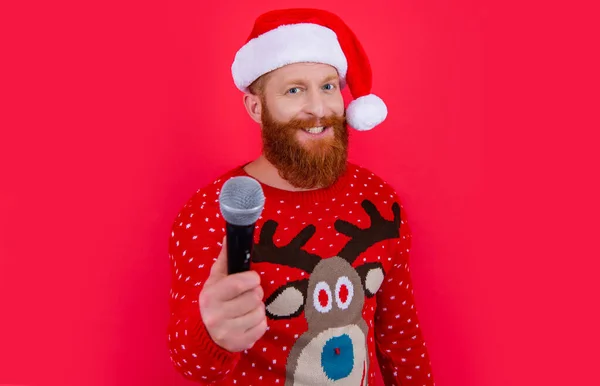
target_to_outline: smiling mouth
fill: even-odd
[[[304,131],[310,134],[312,134],[316,135],[321,134],[330,128],[328,127],[320,126],[318,127],[307,128],[301,129]]]

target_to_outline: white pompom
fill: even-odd
[[[350,126],[357,130],[362,131],[370,130],[385,120],[387,116],[387,107],[381,98],[373,94],[369,94],[358,98],[352,101],[347,108],[346,113],[346,118]]]

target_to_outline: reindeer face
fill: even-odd
[[[309,279],[306,300],[304,307],[305,315],[308,324],[308,328],[322,331],[328,328],[347,325],[349,320],[355,320],[361,317],[364,300],[364,293],[360,278],[358,274],[347,261],[338,257],[331,257],[318,263]]]
[[[310,274],[309,278],[290,282],[276,290],[265,302],[267,315],[272,319],[286,319],[298,316],[304,311],[309,330],[299,337],[290,351],[287,361],[287,375],[286,386],[295,385],[331,384],[335,383],[365,385],[368,378],[368,360],[367,345],[368,327],[361,315],[366,297],[374,296],[383,281],[384,274],[382,265],[378,262],[366,263],[354,268],[352,264],[360,254],[377,242],[399,237],[400,209],[397,203],[392,204],[394,219],[390,221],[383,218],[373,203],[365,199],[362,204],[372,223],[367,229],[362,229],[346,221],[337,220],[334,227],[337,231],[350,237],[349,241],[337,256],[325,258],[306,252],[302,248],[317,230],[314,225],[307,226],[286,246],[275,246],[273,239],[278,223],[269,219],[262,227],[259,243],[254,246],[253,262],[267,262],[299,268]]]

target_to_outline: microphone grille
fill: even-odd
[[[225,221],[233,225],[246,226],[250,225],[256,222],[261,215],[264,205],[265,199],[263,191],[259,182],[250,177],[244,176],[238,176],[231,178],[224,183],[220,192],[219,201],[220,209]]]

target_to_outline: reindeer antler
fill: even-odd
[[[264,224],[261,230],[259,241],[254,247],[254,254],[252,260],[254,262],[267,262],[284,265],[301,269],[310,274],[321,259],[318,255],[312,254],[301,249],[316,232],[316,227],[313,225],[307,225],[287,246],[279,247],[274,244],[274,235],[278,226],[277,222],[273,220],[267,220]]]
[[[357,257],[371,246],[383,240],[399,237],[400,215],[400,208],[397,202],[392,203],[392,208],[394,219],[390,221],[386,220],[377,209],[375,205],[369,200],[364,200],[361,205],[369,216],[372,224],[366,229],[362,229],[353,224],[343,220],[337,220],[334,225],[337,231],[351,238],[351,239],[340,252],[338,256],[343,258],[351,264],[355,261]]]

